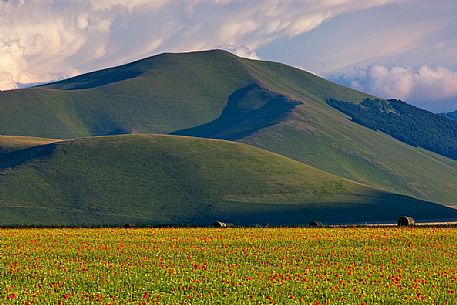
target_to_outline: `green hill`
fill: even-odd
[[[30,89],[0,92],[0,135],[25,135],[58,138],[75,138],[85,136],[130,133],[165,133],[234,140],[246,143],[281,154],[333,174],[389,191],[449,205],[457,205],[457,162],[403,143],[385,134],[363,127],[326,103],[330,99],[358,103],[375,97],[340,86],[306,72],[279,63],[242,59],[222,50],[181,54],[164,54],[148,58],[126,65],[87,74],[59,82]]]
[[[457,162],[433,153],[407,145],[384,134],[364,127],[352,121],[345,115],[326,105],[326,101],[336,96],[341,100],[357,103],[371,97],[361,93],[332,83],[306,72],[278,63],[244,60],[252,75],[271,90],[302,102],[288,117],[279,124],[258,131],[255,135],[244,138],[241,141],[276,152],[340,176],[394,192],[406,194],[434,201],[457,206]]]
[[[75,138],[85,136],[130,133],[166,133],[203,124],[216,118],[226,105],[228,97],[235,91],[254,82],[236,57],[226,52],[206,52],[208,53],[166,54],[145,59],[128,65],[96,72],[53,84],[24,90],[16,90],[0,92],[0,134],[9,135],[24,135],[57,138]],[[115,78],[118,74],[139,76],[125,79]]]
[[[59,142],[11,152],[0,161],[1,225],[121,225],[125,223],[133,223],[138,225],[191,224],[209,225],[216,220],[223,220],[238,224],[306,224],[315,218],[330,223],[349,223],[371,221],[394,221],[402,214],[412,215],[419,219],[444,219],[457,217],[457,210],[407,197],[379,191],[329,174],[279,155],[246,145],[227,141],[160,135],[126,135],[122,136],[98,137]]]

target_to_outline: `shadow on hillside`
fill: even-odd
[[[36,146],[10,152],[2,153],[0,151],[0,170],[4,170],[4,169],[18,166],[32,159],[49,155],[53,153],[55,149],[55,143],[52,143],[44,145]]]
[[[286,117],[300,102],[290,99],[283,95],[275,93],[256,84],[252,84],[236,91],[230,96],[226,107],[218,118],[211,122],[198,126],[173,132],[172,135],[180,135],[231,140],[237,140],[253,134],[259,130],[277,123]]]
[[[218,206],[219,211],[215,211],[215,217],[220,220],[237,225],[244,225],[251,226],[255,224],[279,226],[288,225],[306,225],[315,220],[321,221],[325,224],[359,224],[370,223],[374,224],[385,223],[396,223],[399,217],[406,215],[411,216],[419,222],[442,221],[457,221],[457,210],[434,203],[416,199],[406,196],[381,192],[366,198],[365,203],[319,203],[303,205],[297,204],[260,204],[230,203]]]

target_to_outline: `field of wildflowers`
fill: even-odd
[[[223,229],[201,228],[169,229],[0,229],[0,304],[419,304],[457,304],[457,229],[443,228],[249,228]]]

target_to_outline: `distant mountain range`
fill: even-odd
[[[0,198],[0,204],[16,223],[52,222],[70,224],[118,223],[125,221],[148,223],[205,223],[217,217],[245,224],[260,223],[290,224],[306,222],[314,216],[332,222],[356,222],[396,219],[399,214],[416,214],[420,218],[436,219],[453,218],[455,211],[428,202],[457,206],[457,166],[454,122],[398,101],[386,101],[333,83],[306,72],[278,63],[244,59],[224,51],[213,51],[158,55],[125,65],[86,74],[62,81],[27,89],[0,92],[0,134],[8,135],[0,140],[0,192],[9,194]],[[287,174],[296,166],[313,170],[297,172],[297,183],[287,180]],[[310,183],[321,174],[335,182]],[[32,191],[22,195],[17,188],[21,185],[32,185]],[[184,143],[201,158],[188,157]],[[192,137],[227,140],[244,144],[196,139]],[[223,179],[209,179],[220,169]],[[135,135],[144,133],[169,134],[174,136]],[[81,139],[58,142],[44,139]],[[254,173],[264,171],[261,181]],[[205,164],[219,157],[218,163]],[[145,216],[134,214],[143,209]],[[103,174],[97,172],[97,167],[103,168]],[[192,169],[203,169],[194,175]],[[281,165],[270,168],[274,161]],[[248,178],[240,180],[239,173]]]

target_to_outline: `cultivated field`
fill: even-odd
[[[347,228],[287,229],[283,228],[219,229],[0,229],[0,303],[8,304],[300,304],[457,304],[457,228]]]

